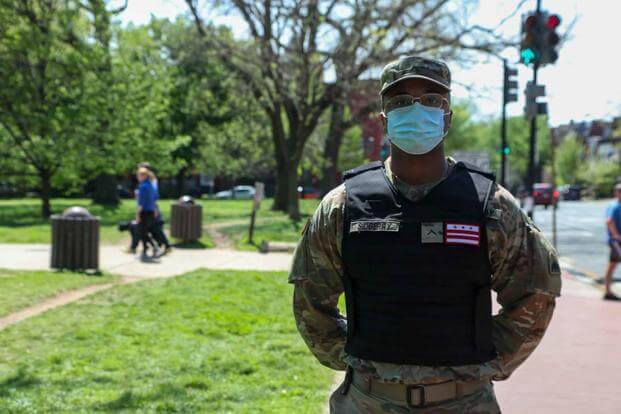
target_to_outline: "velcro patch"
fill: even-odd
[[[489,208],[487,211],[486,217],[489,219],[499,221],[502,219],[502,210],[493,208]]]
[[[421,243],[443,243],[444,239],[444,227],[443,222],[422,222],[421,225]]]
[[[387,220],[374,220],[370,221],[359,221],[351,222],[349,231],[350,233],[361,232],[398,232],[400,227],[400,222]]]

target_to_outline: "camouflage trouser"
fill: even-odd
[[[330,396],[330,414],[373,414],[377,413],[432,414],[500,414],[500,409],[497,403],[492,383],[474,393],[457,400],[453,400],[440,404],[422,408],[410,408],[403,402],[392,401],[364,393],[352,384],[351,384],[346,395],[340,395],[342,385]]]

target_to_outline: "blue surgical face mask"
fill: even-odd
[[[446,134],[444,130],[444,119],[445,113],[443,109],[424,106],[417,102],[412,105],[392,110],[386,114],[387,120],[387,134],[392,143],[400,149],[408,154],[417,155],[428,153],[438,145]]]

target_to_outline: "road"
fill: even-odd
[[[612,199],[593,201],[561,201],[557,210],[557,249],[561,257],[562,262],[574,272],[583,273],[591,277],[602,277],[607,263],[609,251],[606,243],[605,212],[608,205]],[[542,206],[538,206],[534,213],[535,222],[552,243],[552,208],[545,210]]]

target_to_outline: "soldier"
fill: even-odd
[[[504,380],[534,351],[549,324],[561,286],[557,254],[507,190],[496,184],[492,175],[445,156],[443,139],[451,125],[449,68],[443,62],[410,55],[387,65],[381,73],[382,120],[391,143],[391,156],[384,163],[376,162],[346,172],[345,183],[327,194],[305,228],[295,254],[289,281],[294,284],[294,314],[299,332],[316,358],[330,368],[347,371],[343,384],[330,396],[331,413],[500,413],[491,380]],[[492,288],[503,310],[492,316],[491,296]],[[344,292],[347,318],[338,311],[338,300]]]

